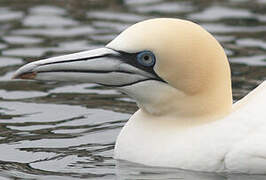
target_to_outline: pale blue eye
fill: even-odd
[[[154,65],[155,63],[155,57],[153,53],[149,51],[142,51],[144,52],[140,52],[137,56],[137,61],[144,66],[150,67]]]

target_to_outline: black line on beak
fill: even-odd
[[[128,86],[142,82],[148,81],[149,80],[153,80],[158,81],[158,79],[154,78],[149,78],[151,79],[146,79],[140,80],[130,83],[119,85],[110,85],[106,84],[98,83],[97,84],[109,87],[121,87]]]
[[[72,73],[70,72],[77,73],[104,73],[102,74],[106,73],[110,73],[115,72],[129,74],[135,74],[133,73],[128,71],[124,71],[118,70],[112,71],[96,70],[76,70],[72,69],[74,70],[68,69],[70,70],[61,70],[45,71],[38,71],[38,73],[43,73],[58,72],[68,72]]]
[[[105,57],[107,57],[112,54],[106,54],[104,55],[96,56],[84,58],[80,58],[71,60],[60,61],[47,63],[42,64],[39,66],[49,65],[54,64],[65,63],[74,62],[81,61],[85,61],[89,60],[94,59]]]

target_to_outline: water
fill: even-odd
[[[200,173],[166,168],[157,168],[147,167],[126,162],[117,162],[112,158],[115,139],[121,128],[130,116],[137,108],[133,100],[117,91],[93,84],[55,83],[28,81],[11,81],[10,79],[15,70],[24,64],[38,59],[100,47],[110,41],[120,32],[133,23],[155,17],[176,17],[189,19],[199,23],[212,33],[222,44],[225,49],[231,63],[233,84],[233,93],[235,101],[242,97],[259,84],[266,78],[266,0],[227,0],[215,1],[201,0],[197,1],[189,0],[170,1],[154,0],[115,0],[81,1],[71,0],[53,1],[29,0],[25,1],[13,0],[0,0],[0,133],[0,179],[100,179],[211,179],[220,180],[265,179],[265,176],[256,176]]]

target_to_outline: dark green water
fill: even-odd
[[[189,19],[200,24],[213,34],[224,47],[229,58],[232,70],[234,100],[242,97],[259,84],[266,78],[266,0],[221,0],[217,1],[203,0],[173,1],[151,0],[56,0],[0,0],[0,179],[112,179],[212,179],[219,180],[266,179],[266,176],[223,175],[187,172],[174,169],[144,167],[135,164],[122,162],[118,163],[112,158],[115,139],[121,128],[130,116],[137,108],[133,100],[115,90],[109,89],[93,84],[55,83],[50,83],[30,81],[11,81],[10,78],[16,69],[28,62],[48,57],[101,47],[111,40],[120,32],[135,22],[155,17],[173,17]]]

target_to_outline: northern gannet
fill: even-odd
[[[139,109],[126,123],[117,139],[115,147],[115,158],[153,166],[172,167],[191,170],[213,172],[248,173],[253,174],[266,172],[266,81],[237,103],[232,104],[231,78],[229,64],[223,49],[213,36],[197,24],[185,20],[166,18],[159,18],[140,22],[128,28],[103,48],[81,52],[73,54],[51,58],[30,63],[22,67],[15,73],[14,78],[44,80],[90,82],[113,87],[127,94],[137,101]]]

